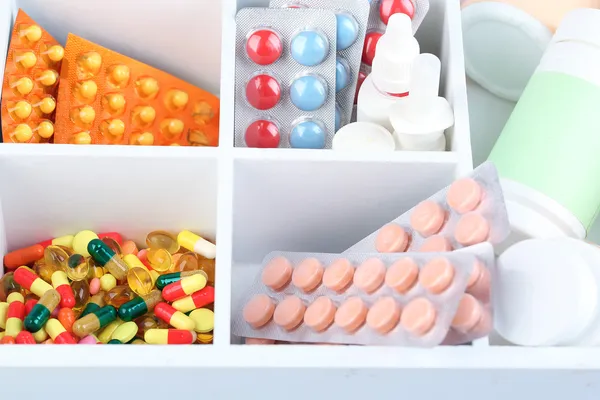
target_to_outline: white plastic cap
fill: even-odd
[[[416,57],[412,66],[410,85],[410,93],[407,97],[398,99],[390,108],[390,122],[394,129],[398,141],[406,143],[402,147],[407,150],[438,150],[445,130],[454,124],[454,116],[452,108],[445,98],[438,96],[441,70],[441,61],[434,55],[425,53]],[[419,137],[410,138],[418,135]]]
[[[375,86],[380,90],[388,93],[399,94],[408,92],[412,62],[420,52],[419,42],[413,36],[411,19],[407,15],[400,13],[391,15],[385,33],[378,41],[372,67],[372,75]]]
[[[390,151],[394,151],[396,146],[392,135],[388,130],[381,126],[370,122],[355,122],[346,125],[337,131],[333,139],[332,146],[332,150],[345,151],[376,151],[381,152]]]
[[[600,10],[588,8],[578,8],[567,13],[563,18],[552,39],[552,43],[567,41],[576,41],[588,43],[596,46],[600,46]]]
[[[583,241],[571,238],[556,238],[552,239],[532,239],[521,242],[509,248],[499,257],[493,291],[494,325],[499,334],[513,344],[529,346],[544,346],[576,344],[582,335],[591,328],[598,316],[596,310],[598,303],[598,280],[600,276],[592,270],[600,268],[600,251]]]

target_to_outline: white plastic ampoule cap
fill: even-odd
[[[494,326],[498,334],[513,344],[528,346],[549,346],[578,344],[592,330],[597,330],[598,283],[600,279],[600,249],[578,239],[564,237],[547,239],[531,239],[520,242],[507,249],[498,259],[493,292]]]
[[[379,90],[389,93],[396,94],[407,93],[409,85],[411,68],[413,60],[419,55],[420,51],[419,43],[413,36],[411,19],[406,14],[398,13],[390,17],[385,33],[378,41],[372,67],[372,78],[375,85]]]
[[[369,122],[356,122],[345,125],[334,136],[331,149],[339,151],[360,151],[371,152],[375,151],[379,152],[394,151],[396,146],[392,134],[385,128],[377,124]]]
[[[421,150],[440,151],[445,149],[444,131],[454,124],[454,116],[451,106],[445,98],[438,96],[441,70],[441,63],[438,57],[432,54],[420,54],[413,62],[411,73],[410,88],[410,93],[408,97],[400,99],[390,107],[390,121],[394,129],[394,135],[401,150]]]

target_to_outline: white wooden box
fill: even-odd
[[[355,155],[313,150],[260,150],[233,147],[233,119],[234,15],[239,7],[265,5],[267,0],[242,1],[184,0],[22,0],[0,2],[0,54],[5,55],[11,22],[20,6],[62,42],[68,30],[149,63],[218,93],[220,75],[221,113],[221,145],[217,148],[155,148],[49,145],[0,145],[0,254],[44,239],[85,229],[118,231],[139,241],[151,229],[191,229],[217,240],[216,314],[215,341],[211,346],[0,346],[0,398],[73,398],[102,399],[117,395],[123,398],[269,398],[304,399],[311,398],[386,399],[404,395],[434,398],[498,399],[507,397],[586,398],[596,391],[599,383],[600,352],[588,349],[529,349],[490,345],[484,340],[473,346],[427,349],[319,346],[241,346],[230,333],[231,307],[264,254],[273,249],[339,252],[471,168],[471,157],[458,0],[431,0],[431,10],[417,36],[424,51],[439,54],[443,63],[443,92],[455,109],[456,125],[449,133],[449,153],[398,153],[382,155]],[[219,63],[221,20],[223,52]]]

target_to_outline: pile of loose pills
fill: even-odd
[[[115,232],[97,234],[87,229],[76,234],[59,237],[8,253],[4,258],[5,275],[0,278],[0,344],[212,344],[214,321],[213,313],[216,245],[189,231],[182,231],[177,236],[165,231],[151,231],[146,238],[146,248],[139,250],[137,244]]]

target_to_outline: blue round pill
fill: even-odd
[[[321,149],[325,147],[325,139],[326,137],[325,130],[321,124],[311,120],[307,120],[296,125],[292,130],[290,136],[290,144],[292,148],[317,149]]]
[[[351,15],[346,13],[336,13],[337,25],[337,43],[336,47],[338,51],[347,49],[349,47],[357,40],[359,31],[359,27],[357,22],[355,18]]]
[[[305,75],[293,81],[290,88],[290,95],[292,103],[301,110],[306,111],[314,111],[322,107],[326,100],[327,96],[327,89],[325,83],[318,77],[314,75]]]
[[[348,64],[345,59],[338,57],[336,61],[336,93],[339,92],[349,84],[350,78],[350,69]]]
[[[314,30],[304,30],[295,35],[291,42],[290,48],[292,57],[300,64],[304,66],[315,66],[323,62],[327,56],[329,49],[328,42],[324,35]]]
[[[336,102],[335,113],[335,131],[337,132],[341,127],[341,111],[338,104]]]

